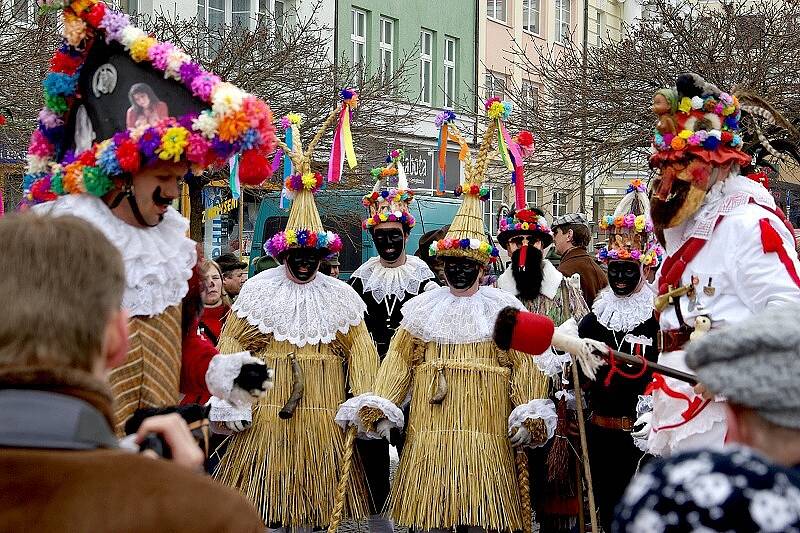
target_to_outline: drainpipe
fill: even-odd
[[[586,142],[587,129],[586,106],[587,74],[588,50],[588,28],[589,0],[584,0],[583,23],[583,39],[582,62],[582,90],[581,94],[583,115],[582,122],[582,136],[581,159],[580,182],[580,213],[586,213],[586,201],[585,194],[587,165]]]
[[[474,18],[474,33],[475,37],[474,50],[474,87],[476,92],[476,96],[473,100],[473,110],[475,117],[473,128],[473,145],[477,145],[478,141],[478,121],[477,117],[478,111],[479,88],[478,79],[480,54],[480,31],[480,6],[481,0],[476,0],[475,4],[476,14]]]

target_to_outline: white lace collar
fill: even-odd
[[[563,278],[563,274],[555,268],[549,260],[543,260],[543,278],[540,293],[550,299],[554,299],[560,287]],[[516,296],[519,294],[510,265],[498,278],[497,283],[497,287]]]
[[[232,308],[238,316],[257,328],[264,334],[271,334],[279,341],[287,341],[296,346],[301,347],[307,344],[330,343],[336,338],[337,332],[344,333],[361,322],[366,311],[366,305],[354,289],[340,280],[318,273],[310,283],[298,284],[287,277],[285,266],[281,265],[261,273],[246,281]]]
[[[618,332],[629,332],[645,321],[653,317],[654,307],[654,294],[647,286],[642,286],[640,290],[628,296],[622,297],[616,296],[610,288],[606,288],[599,293],[593,304],[592,309],[597,318],[598,322],[610,330]]]
[[[489,287],[480,287],[477,293],[468,297],[461,297],[453,295],[448,287],[439,287],[414,297],[403,306],[401,326],[414,336],[426,342],[435,342],[441,344],[468,344],[491,340],[497,315],[503,309],[509,306],[519,309],[523,309],[522,305],[514,295],[500,289]]]
[[[189,222],[170,206],[161,223],[151,228],[140,228],[132,226],[115,216],[100,198],[83,194],[64,195],[54,201],[41,204],[33,208],[36,212],[55,215],[73,215],[88,221],[104,233],[122,254],[125,267],[126,285],[122,304],[131,316],[151,316],[159,314],[169,307],[179,304],[188,291],[188,284],[196,258],[195,243],[186,236]]]
[[[407,256],[405,264],[397,267],[386,267],[381,264],[379,256],[371,258],[353,272],[352,277],[360,279],[365,292],[371,292],[372,296],[376,302],[380,302],[390,295],[402,300],[407,294],[418,295],[422,281],[434,278],[434,274],[423,260],[415,256]]]

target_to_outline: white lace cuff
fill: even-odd
[[[547,399],[534,399],[525,404],[519,405],[513,410],[508,419],[509,432],[513,434],[522,424],[526,419],[540,419],[544,420],[548,441],[554,436],[558,418],[553,400]],[[534,445],[533,447],[544,445],[544,442],[539,445]]]
[[[642,415],[653,410],[653,399],[652,395],[639,395],[637,404],[636,409],[636,417],[638,418]]]
[[[236,406],[229,402],[213,395],[209,402],[211,406],[209,417],[210,422],[220,422],[239,421],[243,420],[248,422],[252,422],[252,413],[251,406],[247,405],[242,407]]]
[[[632,436],[633,441],[635,446],[641,451],[647,453],[649,452],[649,438],[639,438]]]
[[[351,425],[358,428],[358,438],[374,440],[381,439],[381,435],[373,431],[367,431],[365,426],[358,414],[361,408],[366,407],[376,408],[382,411],[385,417],[393,428],[403,429],[405,423],[403,412],[395,404],[384,398],[370,393],[365,393],[349,399],[341,404],[335,418],[336,423],[345,430]]]
[[[554,397],[558,400],[564,399],[566,402],[567,408],[574,411],[577,410],[575,395],[573,390],[557,390]],[[581,395],[582,407],[584,408],[588,407],[582,393]]]
[[[558,375],[562,372],[564,364],[570,364],[572,360],[569,353],[557,353],[553,348],[549,348],[544,353],[534,357],[534,361],[538,369],[546,375],[551,378]]]
[[[211,360],[206,373],[206,383],[210,393],[220,399],[225,400],[239,407],[249,407],[249,403],[243,402],[243,398],[232,397],[231,393],[234,388],[233,380],[238,376],[241,371],[242,366],[249,363],[260,362],[260,360],[251,356],[249,352],[240,352],[229,354],[221,354],[214,356]]]

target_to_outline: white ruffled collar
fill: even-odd
[[[622,297],[617,297],[609,287],[603,289],[597,296],[593,304],[592,309],[597,318],[598,322],[610,330],[618,332],[629,332],[647,320],[653,317],[654,307],[654,294],[648,287],[642,286],[638,291],[628,296]]]
[[[371,258],[353,272],[352,277],[360,279],[365,293],[369,291],[376,302],[382,302],[388,295],[402,300],[408,294],[415,295],[419,294],[421,284],[426,280],[434,278],[434,274],[423,260],[415,256],[407,256],[405,264],[397,267],[386,267],[381,264],[379,256]]]
[[[287,341],[300,348],[306,344],[331,343],[339,332],[343,334],[361,322],[366,311],[366,305],[354,289],[338,279],[318,273],[310,283],[299,284],[287,278],[286,267],[282,265],[253,276],[245,282],[232,308],[237,315],[266,335],[271,333],[277,341]]]
[[[179,304],[188,291],[188,284],[196,258],[195,243],[186,236],[189,222],[170,206],[158,226],[150,228],[140,228],[132,226],[118,218],[99,197],[83,194],[64,195],[54,201],[35,206],[34,210],[40,213],[48,213],[54,216],[73,215],[88,221],[104,233],[122,254],[125,267],[126,285],[122,304],[131,316],[153,316],[162,313],[169,307]]]
[[[520,301],[513,295],[500,289],[489,287],[480,287],[476,294],[466,297],[453,296],[448,287],[439,287],[412,298],[402,308],[403,317],[400,325],[412,335],[426,342],[435,342],[441,344],[468,344],[491,340],[497,316],[502,309],[509,306],[519,309],[524,309]]]
[[[562,273],[555,268],[549,260],[543,260],[543,278],[540,293],[550,299],[554,299],[561,285],[561,282],[564,277]],[[510,266],[497,279],[497,287],[516,296],[520,294],[517,287]]]

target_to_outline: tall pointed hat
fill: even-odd
[[[493,97],[484,104],[490,121],[482,139],[476,158],[473,160],[463,136],[453,122],[456,116],[451,112],[446,112],[438,119],[446,120],[448,125],[448,135],[455,139],[467,156],[463,159],[465,167],[465,177],[464,184],[456,189],[456,196],[463,196],[462,203],[444,239],[431,243],[430,254],[442,257],[466,257],[484,264],[495,261],[499,255],[497,248],[489,243],[485,230],[481,201],[488,199],[489,189],[483,185],[495,142],[501,159],[510,170],[515,170],[514,160],[509,150],[513,150],[509,142],[510,137],[503,122],[510,115],[512,104]]]
[[[368,209],[368,216],[362,223],[364,229],[371,229],[382,223],[389,222],[401,222],[407,232],[415,225],[415,219],[409,211],[409,204],[413,201],[414,193],[409,188],[402,161],[405,154],[402,149],[393,149],[387,156],[384,166],[374,168],[370,171],[376,181],[373,191],[363,197],[362,204]],[[391,186],[390,183],[396,176],[396,187]]]
[[[289,170],[289,175],[284,182],[284,195],[292,201],[289,215],[285,230],[272,236],[265,245],[265,250],[270,256],[279,259],[283,253],[293,248],[319,249],[324,254],[341,252],[343,240],[335,233],[324,229],[314,198],[315,193],[323,186],[324,179],[321,173],[312,171],[312,157],[315,148],[325,132],[339,116],[339,124],[334,135],[341,136],[342,116],[347,115],[347,129],[349,137],[349,115],[351,110],[357,106],[357,95],[354,91],[347,89],[342,91],[342,104],[332,111],[317,131],[304,151],[299,130],[302,119],[300,115],[291,113],[282,119],[281,123],[286,131],[286,138],[289,142],[278,141],[278,145],[288,160],[283,162]],[[341,172],[340,163],[335,161],[336,137],[329,170],[333,167],[333,173]],[[338,181],[338,177],[332,179],[329,171],[329,183]]]
[[[599,229],[607,233],[608,241],[607,246],[600,250],[597,255],[598,260],[606,263],[613,260],[626,260],[637,261],[646,266],[656,267],[660,264],[664,251],[655,237],[653,224],[650,218],[650,207],[646,186],[639,179],[632,181],[627,190],[625,195],[617,206],[613,215],[601,216],[599,223]]]
[[[223,166],[233,155],[240,154],[239,176],[243,183],[258,184],[272,173],[266,155],[275,147],[275,136],[271,111],[265,102],[203,69],[184,52],[169,42],[160,42],[129,22],[129,17],[97,0],[76,0],[72,2],[46,2],[42,9],[62,12],[64,38],[53,58],[44,82],[45,106],[39,114],[37,128],[32,135],[27,159],[28,167],[24,182],[24,203],[33,204],[55,199],[58,195],[81,193],[103,196],[116,185],[130,188],[138,170],[160,161],[185,162],[195,175],[211,165]]]

